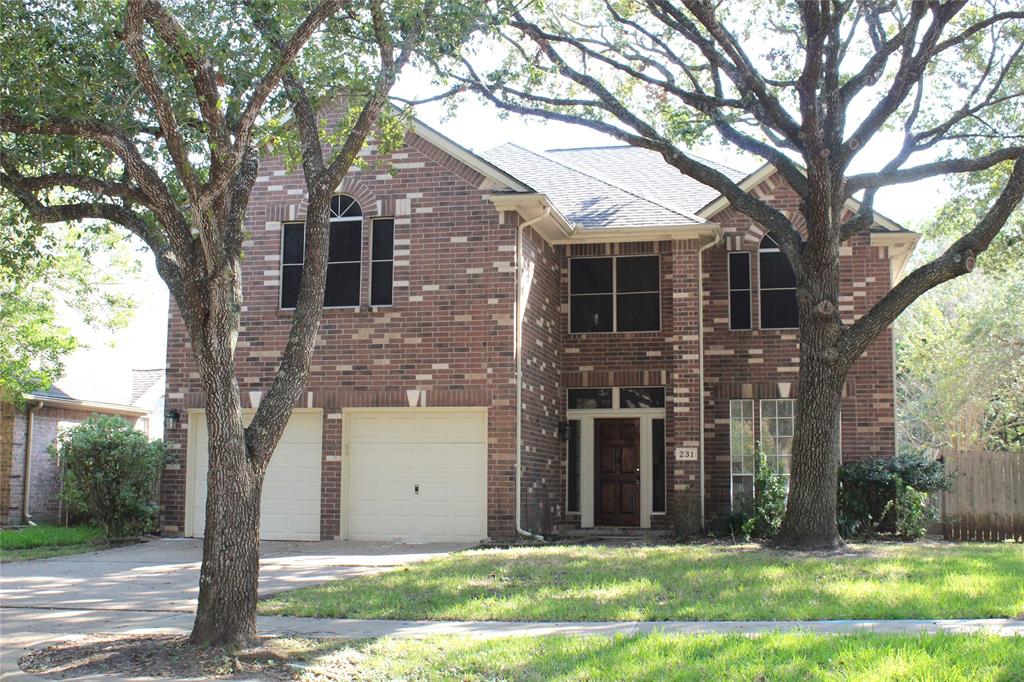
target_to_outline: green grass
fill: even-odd
[[[79,526],[67,527],[38,525],[21,529],[0,531],[0,561],[6,562],[11,561],[46,558],[89,551],[97,548],[97,544],[103,540],[103,533],[100,528],[89,526]]]
[[[1015,617],[1024,613],[1024,548],[1020,545],[890,545],[860,545],[840,556],[809,556],[745,547],[702,545],[629,548],[569,546],[466,551],[379,575],[340,580],[276,595],[260,605],[260,613],[321,617],[406,619],[526,621],[868,619]]]
[[[964,680],[1009,682],[1024,679],[1024,646],[1019,639],[974,635],[932,635],[910,636],[864,634],[841,636],[802,634],[778,634],[755,637],[735,636],[690,636],[655,634],[646,636],[505,638],[484,641],[453,637],[422,640],[390,639],[351,643],[328,640],[279,640],[294,658],[305,661],[309,679],[386,680],[639,680],[848,681],[909,681],[948,682]]]

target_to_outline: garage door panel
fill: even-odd
[[[294,412],[284,431],[266,472],[261,497],[261,540],[319,540],[320,536],[322,425],[322,412]],[[205,525],[205,509],[208,480],[208,439],[205,416],[200,413],[189,417],[195,451],[190,457],[193,493],[191,508],[193,537],[202,537]],[[245,424],[251,420],[252,414],[245,414]]]
[[[347,526],[349,539],[364,540],[462,541],[473,542],[486,538],[486,458],[486,413],[481,410],[402,413],[383,411],[351,414],[345,426],[348,432],[349,454],[346,463],[348,475]]]

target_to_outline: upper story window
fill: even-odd
[[[329,217],[329,234],[327,276],[324,297],[324,307],[358,307],[360,300],[362,233],[362,213],[359,204],[351,197],[339,195],[332,198]],[[305,223],[301,222],[284,223],[281,268],[281,296],[280,305],[283,310],[295,308],[299,291],[305,254]]]
[[[750,253],[742,251],[728,253],[729,309],[729,325],[731,330],[748,330],[752,329],[751,300],[751,286]]]
[[[392,306],[394,254],[394,218],[379,218],[372,221],[371,252],[370,306]]]
[[[772,237],[766,234],[760,242],[758,267],[759,273],[760,317],[761,329],[789,329],[798,327],[798,312],[795,274],[786,256]]]
[[[656,331],[660,329],[660,257],[655,255],[590,258],[575,258],[570,260],[570,329],[572,333],[641,331]]]

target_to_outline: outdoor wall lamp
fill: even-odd
[[[569,442],[571,433],[570,426],[570,421],[560,421],[558,427],[558,431],[559,439],[564,442]]]
[[[165,410],[164,419],[164,424],[165,430],[173,430],[179,425],[180,419],[180,412],[175,409]]]

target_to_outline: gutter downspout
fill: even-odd
[[[699,406],[699,451],[700,455],[699,468],[700,517],[702,530],[706,529],[705,518],[705,407],[704,384],[704,332],[703,317],[704,313],[703,282],[703,252],[722,243],[723,237],[721,230],[717,230],[712,241],[698,249],[698,339],[699,343],[698,354]]]
[[[36,525],[32,522],[29,506],[31,487],[31,461],[32,445],[33,423],[33,415],[35,411],[43,406],[43,401],[36,401],[36,404],[27,406],[26,419],[26,429],[25,448],[23,468],[22,513],[22,521],[23,525]]]
[[[518,535],[544,541],[543,537],[521,528],[521,495],[522,473],[521,457],[522,449],[522,338],[523,305],[522,296],[522,273],[523,261],[522,254],[524,229],[551,215],[551,209],[548,205],[540,215],[519,224],[517,228],[516,261],[515,338],[516,372],[516,449],[515,472],[515,530]]]

